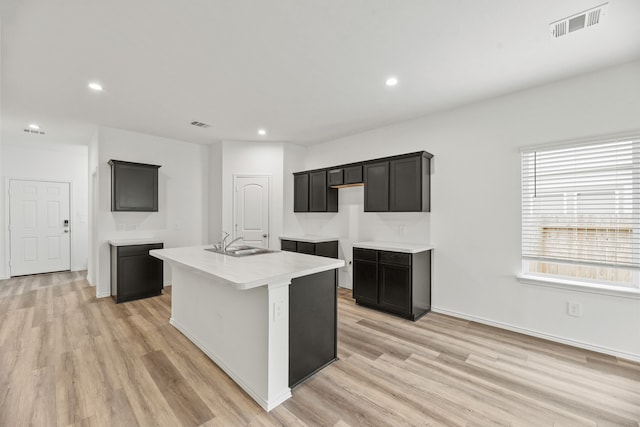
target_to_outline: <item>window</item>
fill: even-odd
[[[640,242],[640,138],[570,145],[561,147],[524,150],[522,154],[522,252],[523,274],[634,288],[639,288]]]

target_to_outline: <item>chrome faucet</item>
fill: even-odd
[[[226,251],[226,247],[225,243],[228,237],[229,237],[229,233],[222,231],[222,238],[218,243],[213,245],[215,250],[218,251]]]
[[[240,236],[234,239],[227,243],[227,240],[230,236],[230,234],[224,231],[222,233],[223,237],[222,238],[218,243],[213,245],[215,250],[221,253],[226,253],[228,248],[235,242],[239,240],[243,239],[243,236]]]
[[[223,251],[224,252],[226,253],[228,248],[235,242],[239,240],[243,239],[243,236],[240,236],[232,240],[224,246]]]

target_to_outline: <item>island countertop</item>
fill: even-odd
[[[283,251],[236,257],[220,254],[205,250],[212,247],[208,246],[198,246],[151,250],[150,255],[171,263],[175,262],[194,270],[205,273],[223,280],[236,288],[241,290],[254,288],[276,282],[289,281],[293,278],[300,277],[328,270],[339,268],[345,265],[343,260]]]

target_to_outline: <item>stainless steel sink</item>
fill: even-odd
[[[252,255],[262,254],[267,253],[276,252],[278,251],[270,249],[248,246],[245,245],[241,246],[236,246],[229,248],[225,251],[221,250],[217,248],[207,248],[204,250],[216,253],[236,257],[242,257]]]

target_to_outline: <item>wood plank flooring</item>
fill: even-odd
[[[0,426],[300,426],[469,426],[640,426],[640,364],[433,313],[414,323],[356,306],[346,290],[339,291],[339,360],[294,390],[292,399],[267,414],[212,362],[169,324],[171,294],[169,287],[163,296],[116,305],[110,298],[97,300],[83,273],[54,273],[0,281]]]

